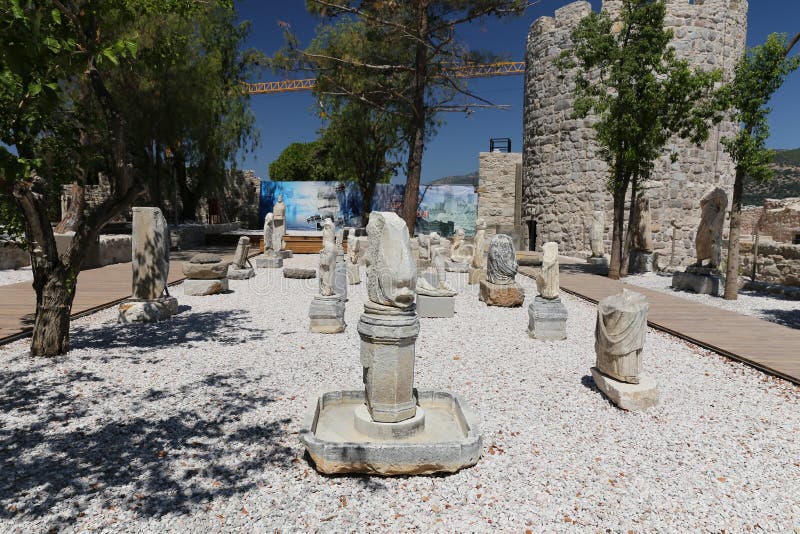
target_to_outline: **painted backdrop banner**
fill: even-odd
[[[260,225],[281,194],[286,206],[287,230],[302,231],[321,231],[321,225],[325,218],[331,218],[338,227],[362,227],[361,214],[362,199],[357,186],[352,182],[322,182],[318,181],[284,182],[262,181],[259,207]],[[477,194],[471,186],[442,185],[438,186],[421,186],[420,191],[420,200],[416,232],[421,233],[438,232],[444,236],[453,235],[455,227],[462,226],[468,235],[474,235],[477,215]],[[392,211],[397,213],[401,212],[404,189],[403,184],[378,184],[373,199],[371,211]]]

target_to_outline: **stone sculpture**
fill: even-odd
[[[447,270],[454,272],[468,272],[470,263],[472,260],[474,250],[473,246],[465,243],[465,232],[463,228],[457,226],[450,248],[450,260],[447,265]]]
[[[168,318],[177,311],[177,300],[167,293],[167,282],[169,271],[170,234],[166,220],[158,207],[132,207],[133,218],[131,242],[132,256],[132,298],[120,304],[118,321],[123,323],[136,322],[150,322]]]
[[[643,410],[656,404],[658,399],[658,390],[654,380],[641,373],[641,354],[644,346],[647,329],[647,317],[649,306],[644,295],[623,289],[622,293],[607,297],[598,303],[595,337],[596,365],[591,371],[597,386],[615,405],[627,410]]]
[[[283,258],[275,246],[275,225],[273,213],[266,213],[263,232],[264,248],[264,254],[260,257],[256,258],[256,268],[281,268],[283,265]]]
[[[232,264],[231,265],[228,274],[228,278],[236,280],[248,279],[256,275],[249,261],[250,243],[250,239],[246,236],[242,236],[239,240]]]
[[[284,249],[284,238],[286,230],[286,216],[285,218],[286,207],[283,201],[283,196],[279,195],[277,201],[273,207],[273,222],[274,226],[273,233],[272,242],[274,250],[280,254]]]
[[[721,187],[715,187],[706,193],[700,202],[701,210],[701,220],[699,224],[695,241],[697,266],[703,266],[704,260],[709,260],[708,268],[718,268],[721,263],[722,253],[722,238],[723,228],[728,201],[726,192]]]
[[[491,306],[514,307],[521,306],[524,300],[524,290],[515,280],[517,269],[516,253],[511,237],[505,234],[497,234],[492,239],[489,246],[486,280],[480,280],[480,300]]]
[[[204,296],[218,294],[227,291],[229,287],[227,275],[229,262],[214,254],[202,253],[194,256],[187,262],[182,263],[183,274],[188,278],[184,282],[184,295],[191,296]]]
[[[476,223],[476,233],[474,241],[474,249],[469,272],[468,283],[471,285],[476,284],[486,276],[486,223],[484,219],[478,219]]]
[[[347,257],[347,275],[348,283],[352,285],[361,284],[359,264],[359,242],[354,228],[348,229],[347,242],[348,246]]]
[[[348,284],[347,275],[347,268],[343,246],[344,236],[344,230],[340,229],[336,234],[335,242],[336,248],[336,258],[334,278],[334,291],[345,303],[347,300],[347,288]]]
[[[344,331],[346,327],[344,319],[345,301],[336,291],[336,272],[337,254],[334,231],[334,224],[328,217],[323,224],[323,248],[320,253],[319,274],[319,293],[312,301],[309,313],[311,332],[324,333],[339,333]]]
[[[722,232],[728,200],[725,191],[719,187],[715,187],[707,192],[700,202],[702,213],[695,241],[697,260],[695,264],[686,268],[684,272],[677,272],[673,274],[672,285],[673,289],[680,290],[688,290],[700,294],[708,294],[716,296],[722,296],[725,284],[725,278],[718,269],[722,258]],[[708,265],[703,265],[705,260],[709,261]]]
[[[652,236],[652,221],[650,209],[650,201],[645,191],[640,191],[637,196],[635,219],[636,223],[633,233],[633,239],[632,270],[642,272],[652,272],[654,268],[653,265],[653,254],[654,248]]]
[[[441,247],[436,247],[433,252],[432,270],[417,278],[417,311],[420,317],[437,318],[446,318],[453,317],[455,312],[455,296],[457,292],[446,282],[446,267],[445,254]]]
[[[459,398],[444,391],[415,391],[414,386],[415,346],[420,327],[414,304],[417,271],[405,222],[396,213],[372,212],[367,226],[368,244],[366,253],[368,299],[358,325],[363,383],[362,391],[335,391],[322,394],[314,405],[300,432],[301,438],[318,470],[327,473],[361,472],[386,475],[452,472],[476,463],[480,454],[481,437],[475,425],[475,418]],[[436,417],[426,418],[426,411],[436,409]]]
[[[591,253],[593,258],[601,258],[605,255],[604,238],[604,211],[594,211],[592,214],[592,221],[590,229],[590,239]]]
[[[536,281],[539,294],[529,306],[529,335],[534,338],[548,340],[559,340],[566,339],[566,328],[567,310],[560,298],[559,278],[558,245],[554,241],[543,244],[543,251],[541,271],[536,277]]]

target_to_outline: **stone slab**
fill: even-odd
[[[306,448],[317,470],[325,474],[348,473],[363,473],[377,475],[418,475],[442,472],[451,473],[476,464],[481,456],[482,439],[477,423],[477,418],[463,401],[457,395],[441,391],[415,391],[418,404],[425,412],[425,427],[412,439],[382,439],[369,437],[354,428],[354,411],[365,403],[364,389],[348,391],[330,391],[315,397],[300,430],[300,440]]]
[[[604,267],[609,267],[609,259],[606,257],[588,257],[587,261],[590,265]]]
[[[283,265],[283,258],[278,256],[274,257],[269,257],[261,256],[256,259],[256,268],[281,268]]]
[[[255,272],[253,268],[237,269],[231,268],[228,272],[227,277],[230,280],[244,280],[249,279],[255,276]]]
[[[591,374],[598,389],[614,404],[622,409],[630,411],[641,411],[655,406],[658,402],[659,394],[657,385],[654,379],[646,375],[640,375],[638,384],[625,383],[614,379],[600,372],[596,367],[591,367]]]
[[[490,306],[507,307],[517,307],[522,306],[524,299],[524,289],[517,283],[506,285],[493,284],[485,280],[480,280],[480,288],[479,299]]]
[[[283,269],[283,274],[284,278],[297,279],[311,279],[316,278],[316,269],[295,268],[291,268],[287,267]]]
[[[189,279],[206,280],[222,279],[226,277],[228,270],[229,262],[219,261],[215,263],[182,262],[182,270],[184,275]]]
[[[566,329],[567,312],[566,308],[559,298],[553,299],[545,299],[540,296],[536,296],[528,308],[529,320],[528,332],[530,337],[542,340],[563,340],[567,338]]]
[[[217,294],[227,291],[229,286],[227,277],[222,279],[202,280],[188,279],[184,281],[183,285],[184,291],[184,295],[189,296],[205,296]]]
[[[698,294],[708,294],[714,296],[722,296],[724,292],[725,281],[725,277],[718,274],[697,274],[689,272],[677,272],[673,274],[672,283],[672,288],[676,290],[682,290],[691,291]]]
[[[118,323],[124,323],[155,322],[169,318],[177,312],[178,306],[178,300],[174,297],[161,297],[163,298],[152,300],[138,300],[134,299],[128,300],[120,304],[118,308]]]
[[[419,317],[430,318],[452,318],[455,314],[455,296],[433,296],[417,294],[416,306]]]

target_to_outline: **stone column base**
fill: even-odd
[[[518,283],[514,282],[513,284],[503,285],[494,284],[485,280],[480,280],[480,288],[479,299],[490,306],[509,307],[517,307],[522,306],[524,299],[524,290]]]
[[[281,268],[283,265],[283,258],[279,255],[271,256],[262,255],[256,259],[256,268]]]
[[[310,331],[316,333],[334,334],[344,332],[346,325],[344,318],[345,305],[338,295],[325,296],[317,295],[312,301],[309,312],[310,326]]]
[[[536,296],[534,300],[529,306],[528,310],[529,318],[529,323],[528,332],[530,337],[543,340],[562,340],[567,338],[566,329],[567,311],[560,298],[552,299],[545,299],[540,296]]]
[[[601,373],[596,367],[591,367],[591,374],[598,389],[614,404],[623,410],[636,411],[645,410],[656,405],[658,401],[659,394],[657,385],[654,379],[645,375],[639,375],[639,384],[632,384],[619,381]]]
[[[177,312],[178,306],[178,300],[174,297],[161,297],[163,298],[152,300],[145,300],[131,299],[121,303],[118,308],[119,315],[118,320],[119,323],[155,322],[169,318]]]
[[[673,274],[672,283],[672,288],[676,290],[683,290],[692,291],[698,294],[708,294],[714,296],[722,296],[724,292],[725,278],[720,272],[715,269],[700,267],[687,267],[686,272],[677,272]]]
[[[418,294],[416,302],[417,312],[420,317],[431,318],[452,318],[454,315],[455,296],[434,296]]]

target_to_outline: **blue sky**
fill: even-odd
[[[478,110],[467,116],[462,113],[449,113],[442,116],[446,122],[427,145],[423,163],[423,181],[450,175],[464,174],[477,170],[479,151],[487,151],[490,137],[511,137],[513,151],[521,151],[522,127],[523,75],[470,80],[470,88],[476,93],[497,103],[511,105],[510,110]],[[253,95],[251,102],[261,136],[261,144],[240,163],[240,168],[253,168],[262,179],[267,177],[267,167],[290,142],[314,140],[321,123],[313,108],[315,104],[310,92]],[[278,21],[288,22],[303,46],[311,40],[318,21],[306,13],[303,0],[242,0],[239,6],[241,18],[252,21],[252,31],[248,44],[270,54],[282,46],[284,37]],[[542,0],[540,4],[529,9],[521,18],[489,19],[463,28],[459,37],[473,49],[489,50],[506,55],[517,61],[524,60],[525,39],[530,24],[542,15],[553,16],[554,10],[570,2],[566,0]],[[752,46],[762,43],[770,32],[782,32],[792,35],[800,31],[800,0],[750,0],[747,45]],[[770,117],[771,135],[769,146],[773,148],[800,148],[800,73],[795,71],[772,100],[773,112]],[[283,78],[265,71],[263,81]],[[591,0],[593,7],[599,9],[600,0]],[[289,78],[309,77],[306,72]],[[405,181],[401,175],[393,181]]]

